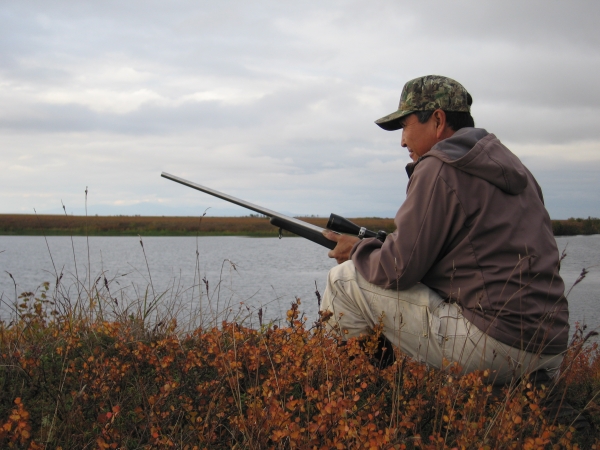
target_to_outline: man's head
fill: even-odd
[[[402,146],[408,148],[411,158],[415,161],[426,153],[438,142],[449,137],[460,128],[474,126],[474,122],[470,112],[471,96],[461,84],[449,78],[436,75],[428,75],[407,82],[404,86],[397,111],[374,122],[384,129],[389,131],[403,129]]]

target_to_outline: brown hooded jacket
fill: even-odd
[[[566,349],[568,337],[568,304],[564,294],[564,284],[559,274],[559,255],[540,187],[532,175],[519,159],[492,134],[478,128],[462,128],[451,137],[440,142],[416,162],[406,167],[410,178],[407,189],[407,197],[395,217],[396,230],[382,243],[376,239],[366,239],[356,244],[351,253],[356,268],[367,281],[384,288],[403,290],[421,282],[437,292],[447,301],[456,302],[462,307],[464,316],[486,334],[510,346],[532,352],[558,354]]]

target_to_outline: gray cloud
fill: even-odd
[[[404,81],[428,73],[440,73],[460,80],[474,96],[473,111],[477,124],[497,134],[534,170],[545,192],[551,216],[600,215],[593,195],[600,187],[594,176],[600,148],[600,89],[595,78],[600,68],[600,34],[595,23],[600,5],[590,1],[420,2],[356,1],[240,2],[140,1],[124,2],[26,1],[0,5],[0,145],[3,150],[0,168],[6,176],[0,191],[1,212],[57,209],[62,198],[75,208],[81,208],[83,187],[91,186],[91,203],[104,213],[125,210],[174,214],[195,211],[198,204],[230,212],[223,204],[157,178],[163,169],[288,212],[326,215],[329,210],[352,215],[393,215],[404,197],[406,152],[399,147],[400,134],[383,132],[372,121],[394,110]]]

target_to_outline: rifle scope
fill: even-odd
[[[386,232],[382,230],[375,232],[360,226],[341,216],[332,213],[327,224],[327,228],[333,231],[357,236],[361,239],[366,238],[376,238],[383,242],[384,242],[387,236]]]

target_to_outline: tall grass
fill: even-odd
[[[266,218],[253,215],[246,217],[204,217],[202,230],[198,231],[198,221],[197,217],[133,216],[68,216],[65,209],[65,215],[41,215],[35,216],[28,214],[0,214],[0,234],[33,235],[47,234],[52,235],[128,235],[135,236],[139,234],[147,236],[154,235],[227,235],[276,236],[277,230]],[[556,236],[600,234],[600,218],[589,217],[585,219],[552,220],[553,231]],[[389,233],[394,231],[395,226],[392,218],[353,218],[351,220],[371,230],[383,230]],[[301,217],[301,219],[322,227],[326,226],[327,218]]]
[[[277,228],[271,225],[267,218],[255,216],[241,217],[204,217],[202,221],[202,228],[198,230],[198,217],[109,216],[90,216],[44,215],[6,214],[0,216],[0,234],[35,235],[47,234],[52,235],[148,235],[228,235],[277,236],[278,232]],[[392,219],[384,219],[369,218],[365,219],[354,219],[360,221],[361,225],[374,229],[382,229],[391,232],[394,226]],[[307,217],[301,219],[325,228],[327,222],[326,218]]]
[[[580,235],[587,235],[600,234],[600,218],[592,217],[588,217],[587,219],[581,218],[570,218],[566,220],[552,221],[553,232],[555,236]]]

